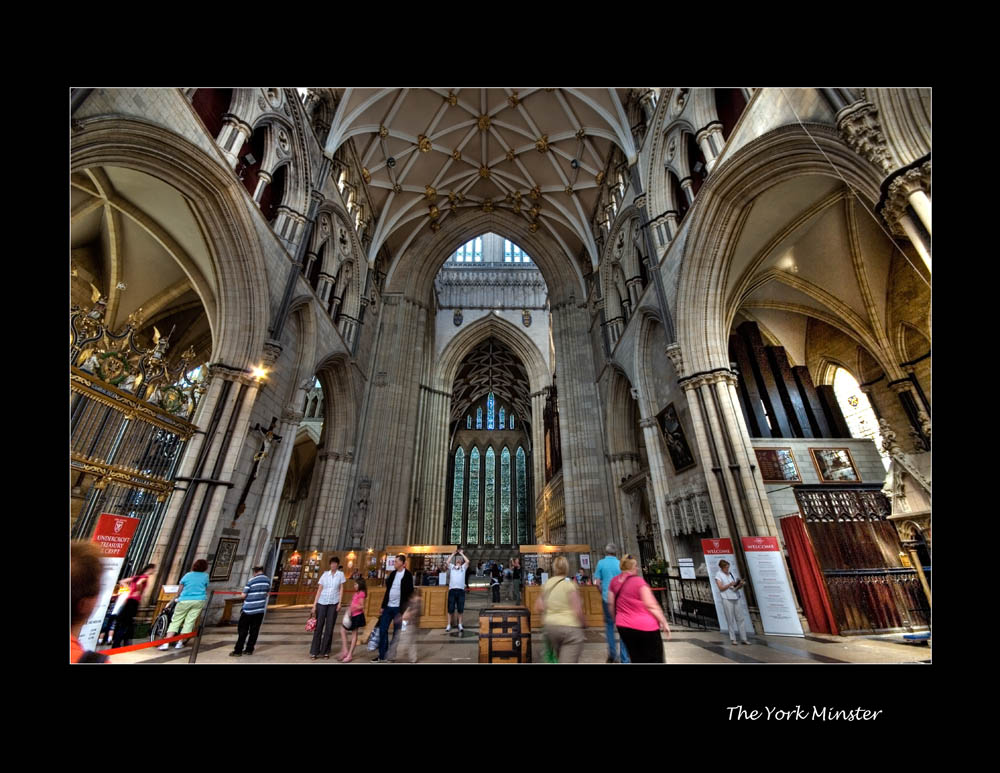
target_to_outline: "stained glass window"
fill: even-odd
[[[470,544],[479,544],[479,500],[480,454],[475,446],[470,453],[469,462],[470,466],[469,481],[469,500],[466,533],[466,541]]]
[[[509,429],[512,430],[514,429],[514,415],[511,413],[509,416]]]
[[[884,467],[887,471],[891,463],[890,457],[882,448],[882,439],[878,424],[878,420],[865,393],[861,391],[856,380],[846,369],[837,367],[833,383],[835,394],[852,437],[869,438],[874,441],[876,447],[881,455]]]
[[[511,457],[509,449],[505,447],[502,452],[501,457],[500,498],[500,528],[501,536],[500,543],[507,545],[512,544],[511,537],[511,503],[510,499],[511,469]]]
[[[516,454],[516,481],[517,485],[516,516],[518,540],[518,544],[524,544],[528,541],[527,536],[527,511],[526,504],[527,500],[526,483],[526,456],[523,447],[519,447]]]
[[[461,542],[462,530],[462,515],[464,500],[464,481],[465,463],[464,450],[460,447],[455,454],[454,473],[453,506],[451,525],[451,542],[456,543]]]
[[[495,525],[494,521],[495,499],[495,453],[492,447],[487,450],[485,458],[485,473],[484,519],[483,540],[484,544],[491,545],[495,544]]]
[[[503,430],[506,426],[505,415],[505,410],[502,406],[499,410],[499,428]]]
[[[472,421],[471,414],[467,416],[467,429],[471,429],[472,424],[471,423]]]
[[[482,429],[483,425],[483,412],[482,407],[477,408],[476,429]]]
[[[491,391],[488,396],[487,405],[487,430],[494,430],[495,426],[495,402],[494,395]]]

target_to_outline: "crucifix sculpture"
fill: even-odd
[[[246,508],[246,500],[250,489],[257,476],[260,464],[268,455],[271,445],[281,441],[282,437],[275,434],[274,430],[277,422],[277,417],[273,416],[269,427],[265,430],[258,422],[251,430],[261,435],[261,445],[259,450],[254,454],[251,472],[236,508],[232,525],[233,527]]]

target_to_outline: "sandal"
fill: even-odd
[[[310,655],[310,659],[314,661],[318,659],[316,658],[319,656],[314,655]]]
[[[325,659],[329,659],[330,658],[330,654],[326,654],[322,656],[324,660]]]
[[[352,656],[349,655],[341,661],[344,663],[347,663],[352,661],[353,660]]]

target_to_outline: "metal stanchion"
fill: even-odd
[[[213,590],[210,595],[200,619],[197,635],[189,659],[189,664],[195,663],[200,647],[205,620],[207,619],[209,610],[216,591]]]

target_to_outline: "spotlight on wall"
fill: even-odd
[[[386,162],[386,163],[389,168],[393,168],[396,164],[396,161],[394,157],[389,157]]]
[[[245,163],[251,166],[256,165],[257,161],[251,153],[247,153],[244,159]]]
[[[578,169],[580,165],[578,160],[574,158],[574,159],[571,160],[570,164],[573,169]]]

